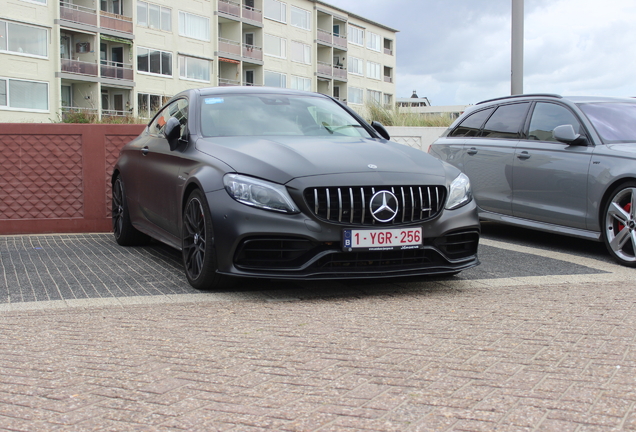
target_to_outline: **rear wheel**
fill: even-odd
[[[118,175],[112,185],[112,222],[114,237],[118,244],[122,246],[130,246],[143,245],[149,243],[150,237],[134,228],[131,222],[125,194],[124,184],[120,176]]]
[[[183,215],[182,238],[182,250],[183,262],[187,279],[194,288],[204,290],[218,289],[229,285],[230,277],[217,273],[217,264],[214,243],[214,235],[209,207],[202,192],[196,189],[188,197]]]
[[[623,265],[631,267],[636,267],[636,182],[631,181],[620,185],[611,192],[610,197],[605,207],[603,219],[602,232],[604,241],[608,250],[614,259]]]

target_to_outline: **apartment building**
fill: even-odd
[[[317,0],[149,0],[6,0],[0,14],[0,122],[40,122],[57,121],[68,113],[83,112],[100,117],[129,115],[148,118],[170,97],[182,90],[195,87],[247,85],[261,85],[314,91],[334,96],[355,109],[362,110],[366,101],[393,105],[395,92],[396,30]]]

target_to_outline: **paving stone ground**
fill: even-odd
[[[467,281],[444,285],[415,281],[373,285],[353,292],[321,291],[317,284],[313,294],[297,300],[294,293],[267,298],[241,299],[199,295],[170,303],[8,310],[0,313],[0,430],[15,431],[487,431],[580,431],[636,430],[636,287],[633,279],[621,282],[486,285]]]

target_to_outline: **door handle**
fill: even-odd
[[[469,149],[468,148],[467,153],[469,155],[473,155],[477,154],[478,150],[474,147],[473,147]]]
[[[523,151],[519,154],[517,154],[517,158],[521,160],[526,160],[530,158],[531,157],[529,153],[527,151]]]
[[[149,149],[148,146],[144,146],[141,150],[141,151],[144,156],[148,154],[149,153]]]

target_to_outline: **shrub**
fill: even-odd
[[[368,122],[377,121],[381,123],[385,126],[403,126],[426,127],[448,127],[455,120],[448,114],[425,114],[409,112],[401,112],[398,107],[394,108],[387,108],[375,103],[369,103],[365,106]]]

